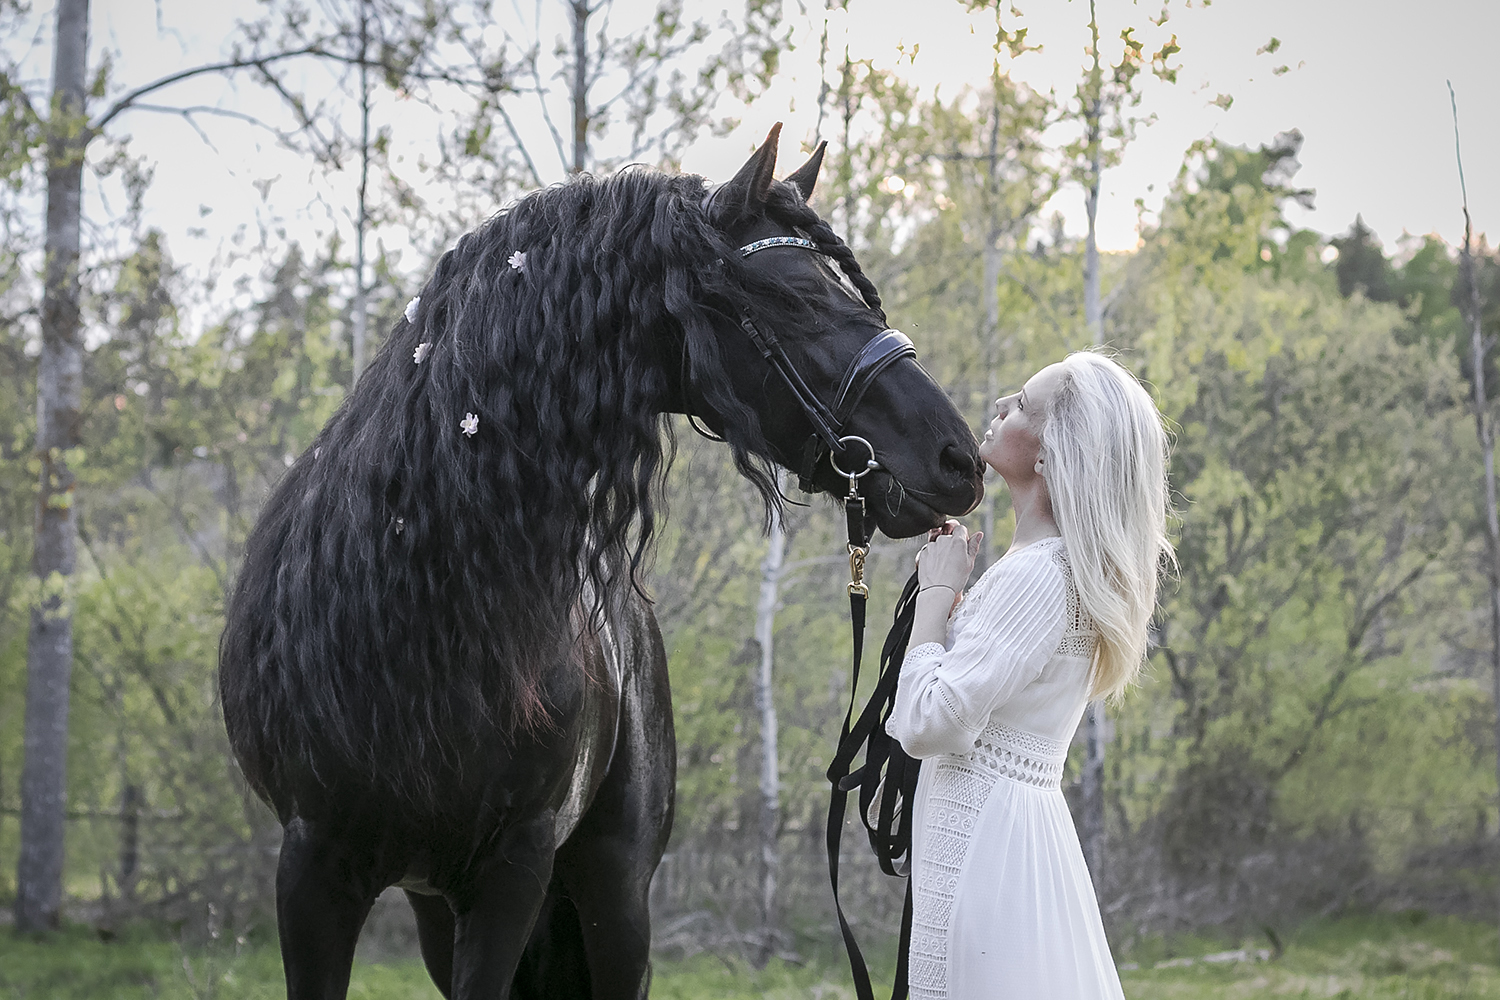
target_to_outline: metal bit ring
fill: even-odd
[[[875,451],[872,445],[864,438],[854,435],[847,435],[840,438],[838,443],[842,448],[848,442],[857,442],[866,448],[870,456],[865,464],[865,468],[857,472],[846,471],[838,465],[835,453],[830,450],[829,457],[830,465],[841,477],[854,481],[881,467],[875,457]]]

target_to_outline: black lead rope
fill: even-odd
[[[832,791],[826,833],[828,865],[834,902],[858,1000],[875,1000],[868,968],[839,900],[839,867],[841,838],[849,793],[857,788],[860,817],[883,872],[889,875],[907,875],[909,870],[914,797],[920,762],[908,756],[883,727],[893,707],[900,670],[913,627],[918,582],[915,574],[909,579],[896,608],[895,619],[882,650],[876,688],[856,720],[854,714],[863,650],[868,588],[864,581],[864,565],[872,532],[867,525],[863,500],[858,494],[856,478],[851,476],[849,493],[845,500],[851,580],[848,586],[853,638],[850,705],[842,724],[836,753],[827,773]],[[908,992],[908,954],[912,923],[912,889],[908,878],[892,1000],[905,1000]],[[851,768],[862,748],[865,753],[864,763],[855,771]]]

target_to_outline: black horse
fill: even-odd
[[[654,535],[671,413],[694,414],[723,436],[769,507],[779,502],[769,463],[798,467],[814,424],[796,389],[831,398],[842,374],[887,332],[877,293],[846,247],[808,205],[823,149],[785,182],[772,181],[779,126],[730,183],[712,189],[699,177],[631,168],[604,180],[585,176],[522,198],[451,249],[343,405],[275,490],[250,538],[221,643],[220,691],[230,743],[251,786],[274,808],[285,831],[276,882],[279,933],[290,999],[344,997],[357,937],[376,896],[400,885],[415,912],[425,965],[445,997],[642,997],[649,981],[648,887],[671,829],[675,753],[664,647],[636,573]],[[906,351],[883,352],[886,367],[843,401],[838,431],[868,440],[879,462],[862,484],[877,525],[890,536],[911,536],[976,505],[981,489],[976,444],[959,412]],[[810,470],[817,489],[843,492],[847,483],[823,460]],[[853,443],[843,461],[866,459]]]

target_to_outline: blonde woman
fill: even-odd
[[[956,520],[935,531],[918,556],[919,593],[912,636],[888,730],[912,756],[925,759],[915,798],[912,868],[914,919],[908,960],[912,1000],[1086,1000],[1123,997],[1082,851],[1059,785],[1067,747],[1089,700],[1120,694],[1134,680],[1144,659],[1160,567],[1172,554],[1165,534],[1167,438],[1151,397],[1126,369],[1101,354],[1081,351],[1036,373],[1020,392],[1001,398],[979,454],[1007,482],[1017,520],[1009,551],[963,595],[982,534],[970,538]]]

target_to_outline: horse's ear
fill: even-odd
[[[785,179],[791,182],[796,186],[805,202],[809,200],[813,192],[815,184],[819,174],[827,143],[823,140],[815,149],[806,163]]]
[[[780,132],[783,125],[779,122],[773,126],[761,147],[750,157],[733,178],[724,185],[721,196],[729,204],[739,203],[751,209],[764,204],[772,183]]]

